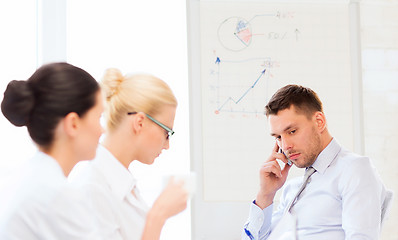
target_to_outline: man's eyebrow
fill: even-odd
[[[291,124],[287,126],[282,132],[285,132],[289,130],[290,129],[295,128],[294,124]],[[274,137],[281,136],[278,134],[274,133],[270,133],[271,136]]]

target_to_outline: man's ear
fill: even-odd
[[[71,112],[64,117],[63,122],[63,126],[65,133],[69,136],[74,137],[78,134],[79,124],[80,118],[77,113],[73,112]]]
[[[141,112],[139,112],[133,116],[132,123],[132,131],[136,134],[142,131],[142,130],[144,123],[145,118],[145,114]]]
[[[317,111],[314,115],[315,123],[316,121],[317,129],[321,132],[323,132],[326,128],[327,124],[326,126],[326,118],[323,112]]]

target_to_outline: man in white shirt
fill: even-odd
[[[297,85],[287,85],[276,92],[264,109],[270,126],[271,136],[275,137],[276,142],[271,154],[260,170],[260,189],[255,200],[251,206],[249,218],[242,232],[242,239],[268,239],[282,218],[293,216],[293,226],[278,226],[278,231],[293,232],[291,239],[309,240],[346,239],[377,239],[380,231],[381,207],[386,194],[385,188],[369,159],[355,154],[341,147],[328,131],[321,101],[313,90]],[[291,163],[300,168],[306,168],[307,177],[293,179],[285,184],[288,173],[291,167]],[[273,212],[273,202],[276,192],[283,186],[280,204]],[[285,163],[282,169],[278,163],[277,158]]]

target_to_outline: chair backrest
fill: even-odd
[[[390,190],[386,190],[386,196],[383,202],[381,212],[381,227],[382,227],[385,220],[387,216],[389,210],[392,204],[393,194],[394,193]]]

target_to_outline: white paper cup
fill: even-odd
[[[165,175],[163,178],[163,187],[165,187],[168,183],[169,182],[171,177],[173,177],[174,181],[181,181],[183,182],[183,186],[190,196],[192,196],[196,190],[196,173],[194,172],[190,172],[188,173],[178,173]]]

